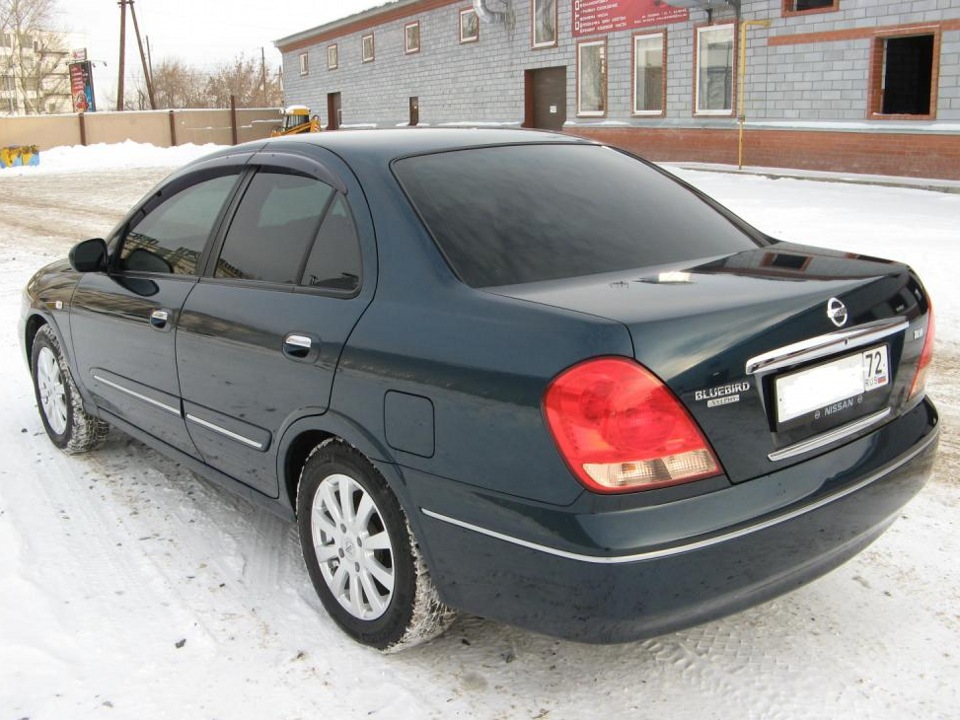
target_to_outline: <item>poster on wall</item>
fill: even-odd
[[[578,37],[684,21],[688,20],[689,13],[688,9],[671,7],[660,0],[573,0],[573,36]]]
[[[70,63],[69,67],[72,97],[74,112],[96,112],[95,97],[93,85],[92,63],[88,61]]]

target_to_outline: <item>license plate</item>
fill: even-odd
[[[783,423],[811,413],[829,415],[860,403],[864,394],[889,384],[888,347],[883,345],[805,370],[778,377],[775,384],[778,422]]]

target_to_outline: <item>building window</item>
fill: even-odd
[[[362,62],[366,63],[374,61],[374,34],[370,34],[362,36]]]
[[[405,41],[405,53],[410,54],[420,52],[420,30],[419,21],[406,24],[404,29]]]
[[[336,43],[327,47],[327,66],[329,70],[337,69],[338,65],[338,47]]]
[[[533,17],[532,22],[533,33],[532,44],[533,48],[557,46],[557,7],[556,0],[533,0],[531,7]]]
[[[871,116],[876,117],[904,117],[919,119],[935,118],[937,101],[937,70],[939,63],[939,33],[917,35],[878,37],[873,40],[871,76]]]
[[[696,96],[695,109],[697,114],[708,115],[731,115],[733,110],[734,49],[735,26],[731,24],[702,27],[697,29],[696,59]]]
[[[471,8],[460,9],[459,18],[459,39],[460,43],[476,42],[479,38],[479,21],[476,11]]]
[[[785,15],[812,12],[827,12],[839,10],[839,0],[784,0],[783,7],[783,11]]]
[[[300,76],[309,75],[309,54],[306,52],[299,54],[299,60]]]
[[[577,96],[579,116],[594,117],[604,116],[606,112],[607,92],[606,39],[577,43],[577,59],[578,85]]]
[[[639,115],[662,115],[664,111],[664,103],[666,79],[665,66],[666,50],[665,33],[659,32],[654,34],[634,35],[634,88],[633,113]]]

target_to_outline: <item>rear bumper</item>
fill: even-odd
[[[693,498],[647,507],[627,507],[628,500],[586,495],[569,507],[537,506],[505,496],[495,496],[406,469],[407,486],[418,509],[417,528],[441,596],[448,603],[464,610],[552,635],[588,642],[620,642],[653,636],[727,615],[799,587],[845,562],[879,536],[928,479],[938,440],[937,413],[926,399],[912,411],[867,436],[818,457],[764,477]]]

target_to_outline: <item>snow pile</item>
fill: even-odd
[[[108,169],[170,167],[179,166],[224,147],[211,143],[202,145],[188,144],[167,148],[128,140],[117,144],[96,144],[85,146],[62,146],[40,151],[40,165],[33,167],[17,167],[0,169],[0,177],[8,177],[12,175],[30,175],[40,173],[83,172]]]

